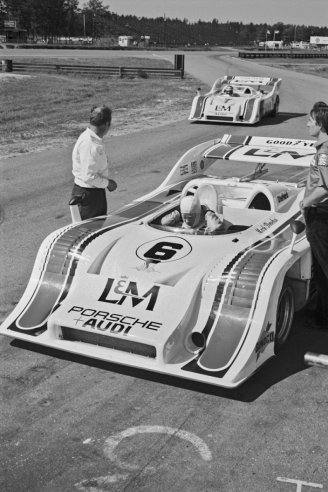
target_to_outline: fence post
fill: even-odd
[[[119,78],[122,78],[123,76],[123,68],[121,67],[119,67]]]
[[[184,77],[184,70],[182,67],[180,70],[180,76],[182,80]]]
[[[13,70],[13,65],[12,60],[2,60],[2,71],[7,72],[12,72]]]

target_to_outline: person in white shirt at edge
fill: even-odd
[[[162,225],[176,227],[181,227],[191,234],[196,233],[201,227],[205,226],[204,234],[214,234],[218,231],[221,231],[225,229],[224,224],[217,213],[209,209],[204,205],[202,205],[197,197],[198,196],[187,196],[182,199],[180,205],[181,214],[176,210],[167,215],[162,218],[161,223]]]
[[[96,106],[91,109],[90,120],[90,125],[79,137],[74,147],[72,155],[74,182],[72,193],[72,197],[77,196],[83,196],[83,201],[79,206],[81,218],[83,220],[107,214],[106,188],[111,192],[117,188],[116,182],[109,178],[109,171],[107,158],[103,144],[103,139],[108,132],[111,124],[112,112],[108,106],[104,105],[98,107]]]

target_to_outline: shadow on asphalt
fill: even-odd
[[[296,373],[309,369],[304,362],[304,356],[306,352],[322,353],[322,348],[326,346],[328,355],[328,331],[315,330],[305,326],[305,317],[302,311],[295,315],[292,331],[282,350],[274,357],[270,359],[248,380],[236,389],[228,389],[211,385],[156,373],[89,358],[64,352],[28,342],[13,340],[10,345],[59,359],[73,362],[100,369],[167,385],[174,387],[243,402],[253,402],[263,394],[268,389]]]
[[[196,125],[200,125],[217,126],[221,125],[235,127],[245,127],[247,128],[252,127],[271,126],[280,124],[288,120],[305,116],[308,114],[306,113],[295,113],[279,112],[276,117],[272,117],[268,116],[264,118],[256,124],[248,124],[242,123],[244,124],[224,122],[204,121],[192,121],[191,124]]]

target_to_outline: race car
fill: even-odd
[[[82,198],[77,196],[71,203],[74,222],[50,234],[42,243],[26,290],[17,306],[0,327],[0,334],[84,356],[228,388],[234,388],[244,382],[283,346],[291,330],[294,312],[303,308],[309,299],[311,291],[311,251],[305,235],[299,203],[303,196],[306,176],[315,150],[312,141],[292,139],[226,135],[191,148],[180,158],[164,181],[157,189],[108,215],[80,222],[75,204]],[[189,229],[161,224],[164,216],[178,210],[181,200],[190,194],[196,196],[204,207],[216,212],[222,219],[225,228],[214,234],[205,233],[204,227]]]
[[[200,95],[200,89],[198,89],[197,94],[193,101],[191,111],[188,120],[201,121],[224,122],[246,124],[253,124],[259,122],[265,115],[276,116],[279,109],[279,91],[282,79],[278,78],[258,77],[230,76],[226,76],[217,80],[210,91],[204,95]]]

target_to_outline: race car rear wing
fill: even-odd
[[[272,86],[276,84],[277,82],[283,80],[278,78],[261,77],[257,77],[235,76],[230,76],[226,78],[230,83],[234,84],[251,85],[265,85]]]
[[[248,162],[272,164],[277,164],[309,167],[312,157],[315,152],[314,141],[292,139],[276,138],[230,135],[224,135],[220,142],[208,149],[203,153],[204,158],[229,160],[236,162]]]
[[[178,184],[182,186],[188,180],[201,177],[213,163],[216,160],[228,160],[242,165],[242,163],[267,164],[277,164],[281,165],[309,167],[312,159],[315,152],[314,141],[272,137],[245,136],[225,134],[221,139],[205,142],[192,148],[183,155],[175,165],[167,177],[157,189],[145,197],[149,198],[160,191]]]
[[[257,77],[235,76],[224,76],[224,77],[217,79],[214,83],[211,90],[208,94],[214,93],[221,89],[223,85],[229,84],[230,85],[242,85],[253,86],[258,90],[263,90],[266,92],[271,92],[275,90],[275,87],[279,87],[282,81],[282,78]]]

